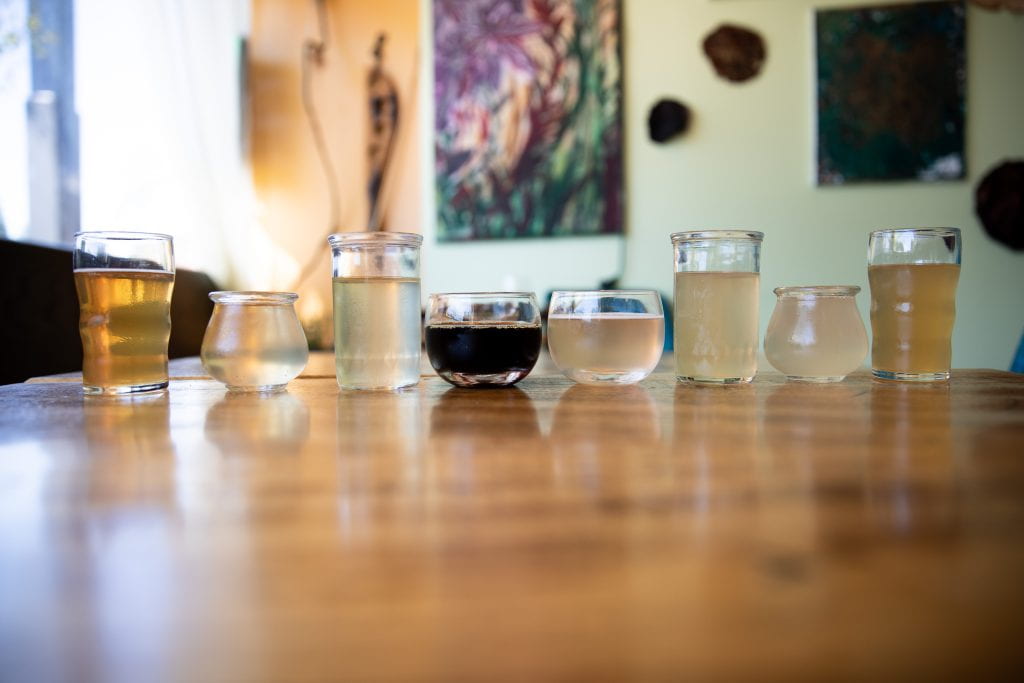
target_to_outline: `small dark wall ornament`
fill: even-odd
[[[668,99],[661,99],[650,110],[648,118],[648,126],[650,138],[656,143],[664,143],[686,132],[689,126],[691,115],[689,108],[684,104],[676,100]]]
[[[976,188],[975,195],[975,210],[985,230],[992,238],[1017,251],[1024,250],[1024,160],[1014,160],[1003,162],[987,173]]]
[[[759,74],[766,58],[766,49],[764,41],[759,34],[749,29],[724,23],[707,36],[703,43],[703,49],[718,75],[732,82],[744,82]]]

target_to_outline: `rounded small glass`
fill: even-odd
[[[587,384],[631,384],[646,378],[656,367],[661,357],[664,344],[664,316],[660,295],[654,290],[630,291],[557,291],[553,293],[548,316],[548,347],[553,361],[563,374],[577,382]]]
[[[328,241],[332,251],[333,286],[334,343],[337,382],[342,389],[389,390],[415,385],[420,379],[421,320],[420,281],[420,251],[422,235],[397,232],[348,232],[329,235]]]
[[[79,328],[83,349],[83,393],[88,394],[119,395],[164,390],[168,385],[168,350],[171,328],[170,308],[175,272],[172,236],[163,234],[135,232],[97,231],[76,233],[73,256],[74,279],[80,308]]]
[[[542,340],[542,331],[539,306],[533,292],[480,292],[476,293],[440,293],[429,296],[425,333],[427,355],[433,368],[444,379],[457,387],[510,386],[525,378],[532,370],[539,356]]]
[[[872,353],[872,373],[879,379],[913,381],[940,381],[949,379],[952,353],[952,334],[956,312],[956,290],[959,278],[961,257],[961,234],[958,228],[905,228],[873,231],[870,235],[868,245],[868,271],[871,294]]]
[[[677,380],[689,382],[727,384],[751,382],[756,373],[759,336],[759,284],[760,251],[764,235],[760,232],[740,230],[698,230],[672,233],[671,238],[674,251],[674,355]]]
[[[767,328],[764,344],[765,354],[770,363],[790,380],[821,383],[841,381],[860,366],[868,352],[867,334],[856,305],[855,296],[861,291],[859,286],[801,286],[776,288],[774,292],[778,298]]]
[[[230,391],[251,392],[276,392],[284,389],[288,383],[302,372],[309,358],[308,344],[294,308],[298,295],[287,292],[246,292],[218,291],[209,295],[215,306],[205,333],[201,349],[201,358],[204,369],[215,379],[225,384]]]

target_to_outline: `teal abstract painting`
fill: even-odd
[[[930,181],[965,178],[965,8],[963,2],[930,2],[911,4],[816,11],[817,121],[817,183],[823,186],[863,181],[915,180]]]

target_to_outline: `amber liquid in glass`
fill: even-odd
[[[167,353],[171,326],[170,305],[174,274],[161,271],[132,270],[84,269],[74,273],[80,308],[80,332],[83,348],[83,385],[88,392],[127,390],[131,388],[159,388],[167,383],[168,358]]]
[[[716,382],[749,381],[755,375],[757,367],[759,274],[747,272],[676,272],[675,277],[674,306],[674,351],[677,377],[689,380]]]
[[[868,270],[871,293],[872,353],[872,369],[898,375],[923,375],[948,374],[951,363],[951,338],[955,317],[955,296],[960,270],[958,264],[889,264],[869,266]]]

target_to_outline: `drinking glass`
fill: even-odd
[[[328,240],[332,250],[334,337],[337,382],[342,389],[394,389],[415,385],[419,380],[421,335],[420,280],[420,250],[422,235],[394,232],[350,232],[329,235]]]
[[[534,367],[540,352],[542,334],[539,306],[533,292],[482,292],[478,293],[447,293],[433,294],[429,297],[425,330],[426,350],[432,366],[441,377],[453,385],[466,387],[489,386],[510,386],[526,377]]]
[[[83,349],[83,391],[87,394],[117,395],[162,390],[168,386],[168,345],[171,325],[170,305],[175,273],[172,237],[164,234],[104,231],[76,233],[73,257],[74,276],[80,308],[79,328]]]
[[[649,376],[660,360],[664,344],[664,321],[660,295],[655,291],[608,291],[557,291],[553,293],[548,315],[548,345],[554,363],[569,379],[586,384],[632,384]]]
[[[872,371],[875,377],[888,380],[929,381],[947,380],[950,376],[952,331],[955,320],[955,300],[961,260],[961,233],[957,228],[910,228],[881,230],[871,232],[868,247],[868,272],[871,295],[872,353]]]
[[[671,235],[674,251],[675,278],[674,297],[674,351],[677,380],[714,383],[748,383],[756,374],[759,333],[759,277],[760,249],[763,238],[762,232],[730,230],[676,232]]]
[[[859,286],[804,286],[775,288],[774,292],[778,298],[767,329],[764,344],[765,354],[770,363],[790,380],[822,383],[840,381],[860,366],[868,351],[867,335],[854,298],[860,291]]]
[[[219,291],[209,295],[215,306],[204,336],[201,349],[201,358],[204,369],[215,379],[225,384],[230,391],[276,392],[284,389],[289,381],[300,375],[308,360],[308,344],[294,308],[298,294],[288,292],[257,292]]]

